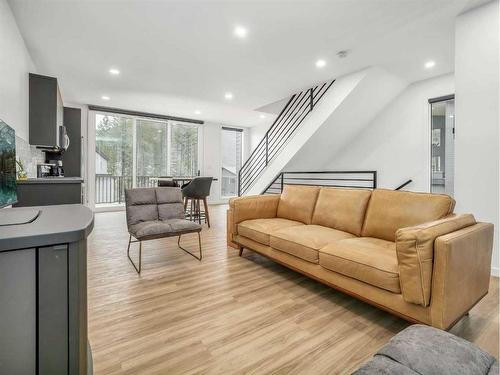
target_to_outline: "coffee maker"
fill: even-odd
[[[64,177],[64,172],[62,160],[62,154],[59,152],[55,152],[45,151],[45,164],[37,164],[37,177]]]

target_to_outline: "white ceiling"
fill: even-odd
[[[39,73],[58,77],[65,102],[93,104],[195,118],[243,126],[251,126],[271,121],[272,114],[261,119],[256,109],[277,101],[304,87],[372,65],[378,65],[410,82],[454,71],[454,18],[462,11],[486,1],[480,0],[418,0],[244,1],[225,1],[81,0],[8,0]],[[234,25],[242,25],[249,29],[244,41],[233,36]],[[436,66],[430,70],[423,69],[423,63],[429,59],[436,60]],[[314,64],[319,57],[328,62],[324,69],[317,69]],[[121,76],[113,77],[107,72],[112,66],[121,69]],[[352,52],[346,59],[339,59],[335,53],[347,49]],[[235,95],[230,103],[223,98],[227,90]],[[101,95],[109,95],[112,100],[102,101]],[[195,109],[203,112],[199,116],[194,114]]]

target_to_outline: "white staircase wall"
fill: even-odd
[[[347,169],[366,170],[377,170],[378,187],[383,188],[393,189],[409,179],[414,180],[404,190],[419,191],[429,191],[430,185],[430,137],[430,108],[428,99],[455,93],[453,73],[434,78],[410,84],[364,128],[323,163],[319,164],[318,168],[322,170],[343,170]]]
[[[332,155],[354,136],[365,126],[406,86],[405,82],[379,68],[368,68],[358,72],[338,78],[304,121],[278,155],[271,162],[254,184],[245,195],[260,194],[275,178],[283,170],[320,170],[320,166],[330,159]]]

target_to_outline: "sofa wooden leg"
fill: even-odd
[[[241,258],[243,251],[243,246],[240,246],[239,249],[239,255]]]

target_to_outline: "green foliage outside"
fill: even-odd
[[[96,150],[107,162],[107,173],[113,176],[132,176],[133,162],[133,144],[134,134],[133,119],[111,116],[96,115]],[[168,130],[167,123],[142,119],[136,121],[137,157],[137,176],[166,176],[168,172]],[[197,172],[198,150],[198,130],[196,126],[185,124],[171,123],[170,176],[194,176]]]

